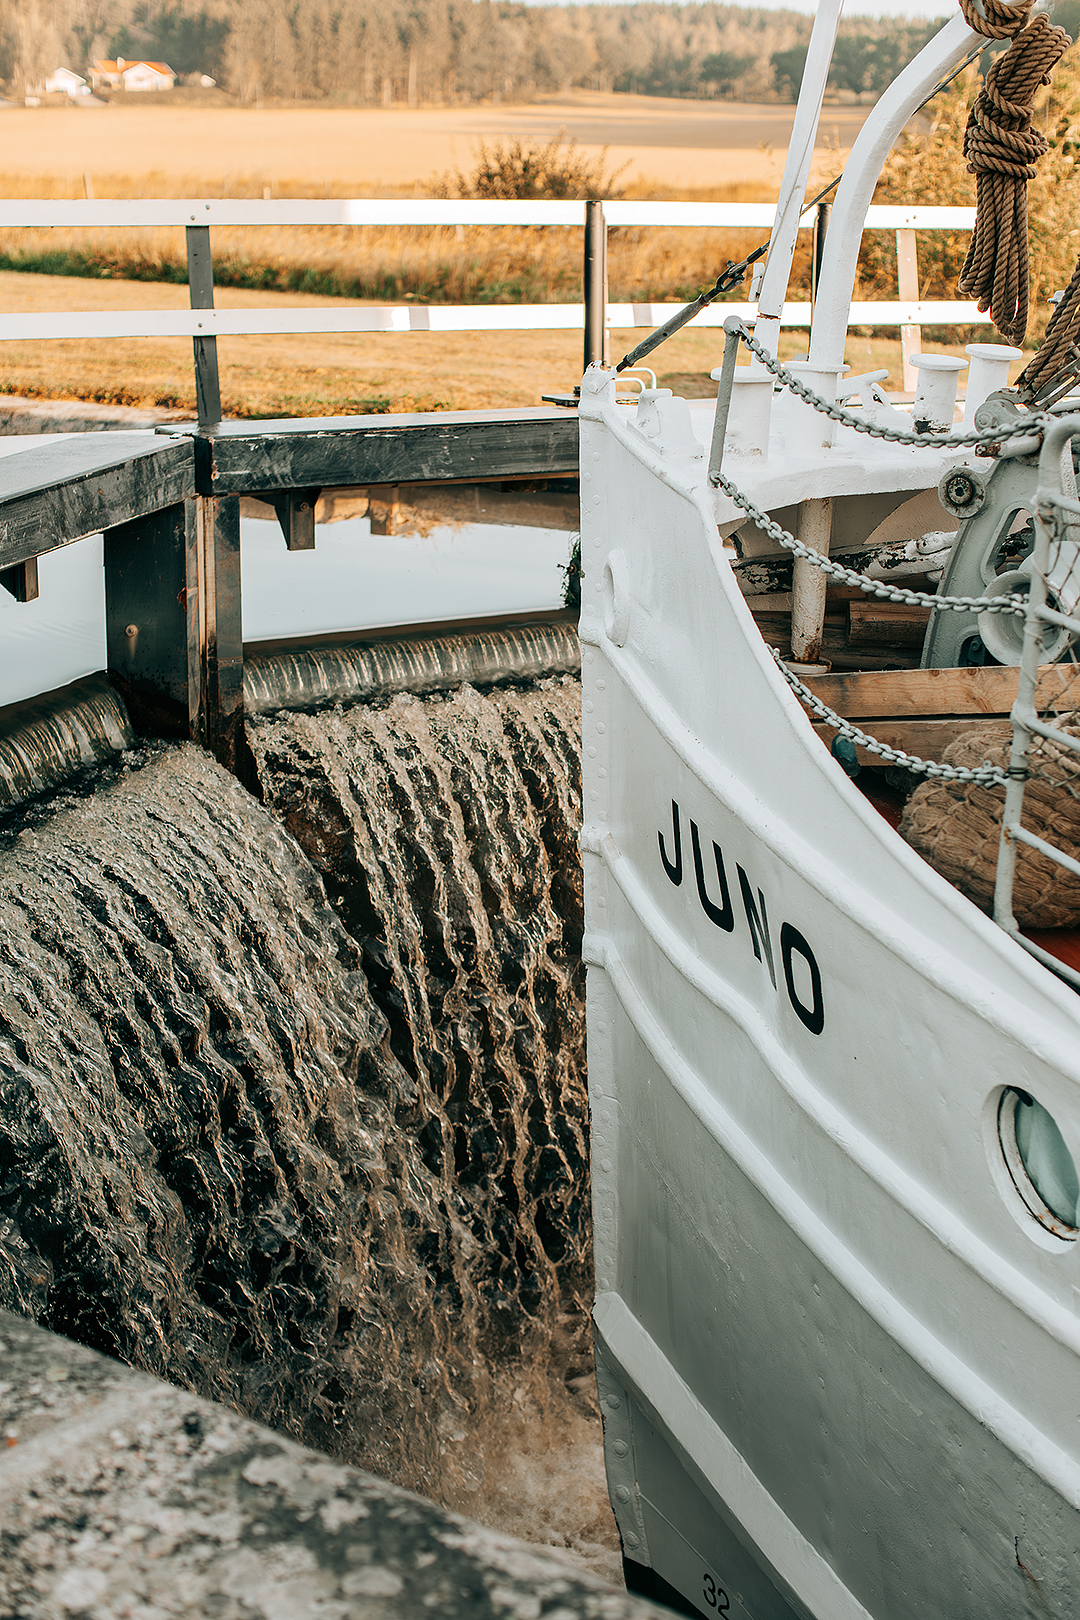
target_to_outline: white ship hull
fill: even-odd
[[[588,374],[581,405],[585,849],[599,1374],[611,1495],[630,1566],[655,1573],[698,1611],[764,1620],[971,1620],[1080,1615],[1080,1244],[1062,1242],[1034,1219],[1007,1171],[996,1123],[1005,1088],[1026,1089],[1049,1111],[1080,1158],[1080,999],[926,865],[875,812],[825,749],[762,642],[718,534],[734,527],[734,507],[709,487],[704,460],[641,436],[601,373]],[[937,482],[941,453],[870,446],[827,453],[836,488],[902,494]],[[823,493],[820,468],[792,464],[777,482],[775,459],[740,465],[738,483],[771,511]]]

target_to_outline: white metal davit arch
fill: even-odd
[[[781,318],[814,151],[815,141],[843,0],[820,0],[815,18],[778,201],[758,303],[755,336],[773,355],[777,352]]]
[[[953,72],[975,48],[988,42],[960,14],[951,18],[930,43],[905,68],[876,104],[856,139],[836,195],[822,259],[821,283],[828,288],[828,297],[819,301],[811,331],[809,362],[815,372],[835,373],[843,366],[848,314],[854,288],[858,255],[867,211],[885,160],[904,127],[944,78]]]

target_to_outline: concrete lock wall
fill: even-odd
[[[23,1318],[0,1312],[0,1613],[26,1620],[120,1620],[191,1616],[228,1620],[411,1620],[427,1614],[443,1620],[646,1620],[670,1614],[570,1568],[557,1555],[482,1528],[356,1469],[339,1464],[221,1408],[40,1329]]]

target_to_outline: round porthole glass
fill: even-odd
[[[1080,1180],[1075,1162],[1054,1119],[1046,1109],[1026,1092],[1009,1087],[1003,1095],[999,1115],[999,1132],[1003,1153],[1014,1185],[1029,1210],[1044,1227],[1062,1238],[1075,1239],[1080,1233]]]

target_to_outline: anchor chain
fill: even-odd
[[[944,611],[1006,613],[1024,613],[1024,599],[1015,595],[989,597],[947,596],[909,589],[872,578],[838,563],[807,546],[760,509],[722,473],[717,473],[717,485],[743,509],[756,525],[787,550],[817,567],[825,574],[877,598]]]
[[[857,746],[889,763],[931,778],[976,783],[986,786],[1006,786],[1009,778],[1006,770],[988,763],[981,767],[960,767],[923,759],[887,745],[856,727],[822,702],[800,678],[786,666],[777,649],[770,647],[770,652],[784,678],[800,700],[840,734]]]
[[[873,422],[823,398],[794,376],[759,343],[743,322],[728,318],[724,330],[737,332],[741,340],[779,382],[807,404],[831,419],[856,431],[891,442],[936,449],[998,446],[1014,438],[1039,435],[1053,419],[1045,412],[1032,412],[1021,421],[987,430],[976,430],[965,433],[942,435],[912,432],[883,423]]]

